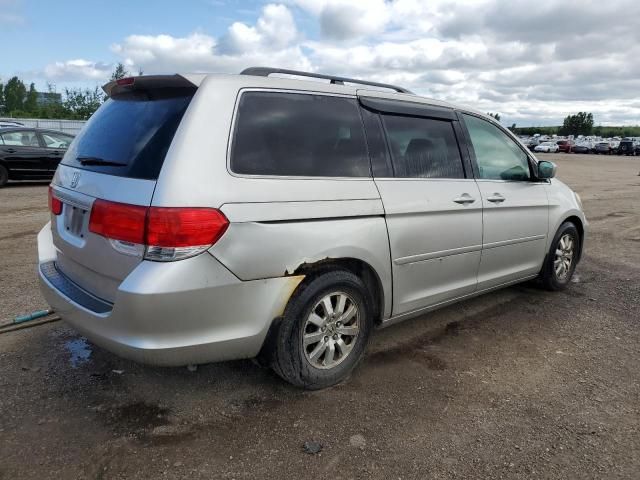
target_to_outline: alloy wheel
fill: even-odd
[[[314,367],[320,369],[330,369],[344,361],[349,355],[355,345],[360,329],[360,313],[357,303],[347,294],[339,291],[327,294],[315,304],[305,322],[302,332],[302,345],[306,360]]]
[[[566,232],[560,239],[556,248],[554,263],[554,267],[556,278],[561,281],[565,281],[567,278],[570,272],[574,257],[575,247],[575,242],[573,236]]]

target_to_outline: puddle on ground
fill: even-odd
[[[70,362],[72,367],[75,368],[87,362],[91,356],[92,352],[91,348],[86,339],[81,337],[77,339],[66,341],[65,346],[70,354]]]

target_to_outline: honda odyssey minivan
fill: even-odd
[[[587,224],[578,195],[556,178],[553,163],[538,160],[507,130],[491,118],[470,109],[416,96],[402,87],[345,78],[269,68],[250,68],[238,75],[163,75],[128,78],[108,83],[104,88],[109,97],[71,144],[52,181],[49,193],[51,220],[38,235],[39,272],[43,293],[56,312],[86,338],[119,355],[149,364],[174,366],[257,357],[293,384],[314,390],[343,381],[362,357],[373,330],[479,294],[535,278],[550,291],[567,288],[582,252]]]

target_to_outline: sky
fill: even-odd
[[[103,85],[117,62],[123,62],[130,72],[158,73],[213,72],[236,73],[249,66],[269,66],[325,73],[397,84],[425,96],[471,106],[485,112],[500,112],[504,125],[558,125],[566,115],[580,111],[592,111],[597,125],[640,125],[640,1],[636,0],[527,0],[284,0],[269,2],[253,0],[82,0],[0,0],[0,42],[3,52],[0,63],[0,83],[15,75],[44,91],[49,83],[59,91],[66,87]]]

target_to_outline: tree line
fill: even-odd
[[[34,83],[30,83],[29,87],[18,77],[14,76],[5,83],[0,83],[0,116],[20,118],[67,119],[84,120],[88,119],[106,99],[106,96],[99,87],[92,88],[65,88],[60,94],[60,101],[56,100],[57,94],[49,84],[46,93],[50,95],[42,101],[38,101],[39,93],[36,89]],[[114,80],[128,76],[128,72],[122,63],[118,63],[109,80]]]

